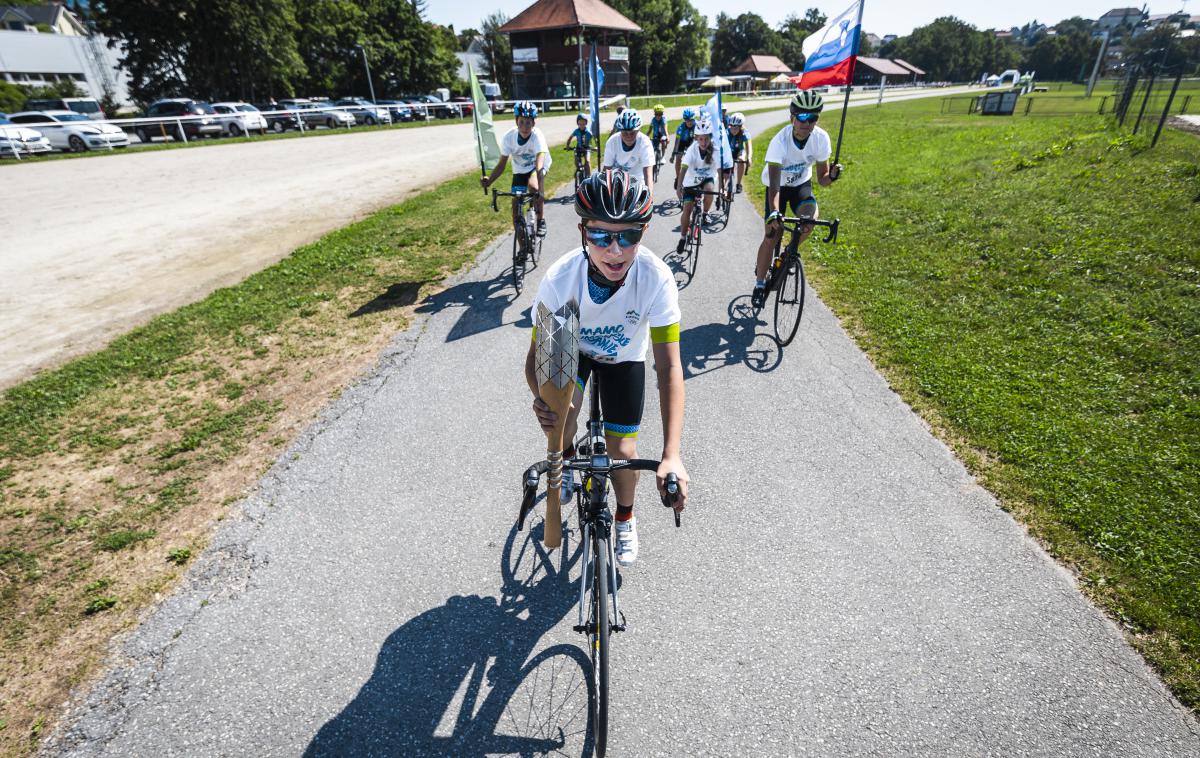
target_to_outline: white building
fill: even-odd
[[[117,52],[107,47],[107,38],[89,31],[71,12],[58,3],[39,6],[22,6],[0,5],[0,77],[11,83],[32,86],[47,86],[58,82],[71,81],[88,95],[99,99],[109,90],[120,104],[129,102],[127,75],[119,69]]]

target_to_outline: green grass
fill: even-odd
[[[842,218],[841,238],[835,247],[809,243],[805,252],[812,281],[896,387],[950,441],[984,483],[1060,558],[1080,571],[1081,585],[1120,622],[1179,698],[1192,709],[1200,708],[1200,333],[1200,139],[1168,129],[1154,151],[1101,117],[1034,119],[940,115],[936,100],[850,110],[842,159],[847,174],[832,188],[817,189],[822,216]],[[758,165],[775,128],[756,138]],[[760,208],[762,188],[751,181]]]

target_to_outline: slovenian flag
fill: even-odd
[[[804,39],[802,47],[805,58],[803,76],[791,79],[801,90],[823,85],[846,85],[851,83],[856,56],[858,51],[861,26],[862,0],[859,0],[823,27]]]

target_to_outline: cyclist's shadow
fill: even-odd
[[[563,547],[548,557],[541,545],[542,526],[540,521],[524,532],[511,531],[504,549],[503,583],[500,599],[472,595],[451,597],[444,605],[417,616],[391,634],[381,648],[372,675],[349,704],[317,732],[305,752],[306,756],[382,756],[591,755],[589,660],[580,647],[560,643],[529,657],[543,636],[574,608],[579,585],[571,583],[567,574],[580,555],[573,538],[576,533],[564,527]]]
[[[741,295],[731,300],[727,308],[729,320],[726,324],[705,324],[685,330],[680,335],[680,347],[685,381],[724,367],[744,364],[754,372],[772,372],[781,362],[782,352],[773,335],[758,329],[767,325],[763,313],[751,309],[749,295]]]
[[[462,282],[425,298],[415,310],[419,313],[438,313],[449,308],[462,308],[463,312],[447,334],[446,341],[450,342],[507,325],[504,320],[505,312],[515,299],[509,276],[506,271],[490,280]],[[524,312],[521,319],[508,325],[519,327],[533,327]]]

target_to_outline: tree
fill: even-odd
[[[744,13],[734,18],[722,13],[718,15],[716,29],[713,39],[711,64],[715,73],[728,72],[753,54],[779,55],[780,51],[779,36],[760,16],[754,13]]]
[[[498,11],[484,18],[481,25],[482,41],[482,51],[485,63],[484,74],[490,77],[493,82],[499,85],[503,96],[511,97],[514,93],[512,69],[512,55],[509,37],[498,30],[510,19],[503,13]]]
[[[305,70],[296,45],[297,24],[292,0],[179,0],[168,4],[152,0],[104,0],[91,5],[99,30],[111,39],[109,44],[122,50],[121,64],[131,76],[130,95],[142,104],[159,97],[184,94],[206,98],[250,98],[287,87]]]
[[[1066,33],[1043,37],[1034,45],[1026,50],[1021,69],[1036,71],[1039,79],[1046,80],[1077,80],[1086,75],[1085,71],[1094,60],[1098,52],[1100,41],[1092,38],[1089,34],[1073,30]]]
[[[1072,32],[1077,32],[1086,34],[1090,36],[1093,26],[1093,21],[1076,16],[1064,20],[1055,25],[1055,29],[1058,34],[1068,34]]]
[[[881,56],[903,58],[928,72],[930,81],[975,81],[984,72],[1003,71],[1017,66],[1021,59],[1021,48],[1010,41],[998,38],[991,31],[982,31],[954,17],[941,17],[928,25],[914,29],[910,35],[881,46]]]
[[[791,14],[778,26],[779,42],[779,56],[793,71],[799,71],[803,69],[805,59],[802,46],[805,38],[825,25],[827,17],[815,8],[809,8],[803,19]]]
[[[479,31],[473,28],[469,28],[457,33],[458,47],[458,51],[462,52],[466,52],[471,44],[477,37],[481,36]]]
[[[708,58],[706,18],[687,0],[613,0],[612,6],[641,27],[642,32],[633,38],[630,63],[632,92],[644,92],[647,88],[646,74],[649,70],[649,89],[653,92],[669,92],[677,90],[683,83],[688,68],[701,66]]]
[[[1145,72],[1156,71],[1159,75],[1174,74],[1181,71],[1186,75],[1195,71],[1200,63],[1200,38],[1195,37],[1185,38],[1177,36],[1177,30],[1168,24],[1164,24],[1152,30],[1128,39],[1125,45],[1125,59],[1129,65],[1139,67]]]

